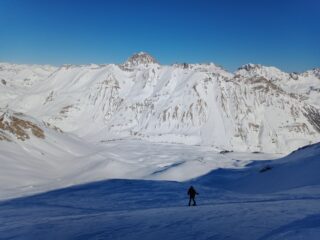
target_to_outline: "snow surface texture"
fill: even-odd
[[[214,64],[175,64],[171,66],[163,66],[148,54],[142,52],[132,56],[123,64],[95,65],[65,65],[58,68],[49,66],[0,64],[0,108],[19,112],[58,127],[67,134],[71,134],[94,143],[112,140],[134,138],[153,142],[178,143],[193,145],[211,146],[221,149],[252,152],[287,153],[301,146],[320,141],[319,68],[299,74],[282,72],[277,68],[251,64],[243,66],[233,74]]]
[[[215,170],[205,175],[186,182],[139,180],[113,180],[103,181],[62,189],[29,197],[25,197],[0,202],[0,235],[2,239],[157,239],[223,239],[240,240],[254,239],[267,240],[299,239],[318,240],[320,235],[320,178],[318,172],[320,165],[320,144],[315,144],[299,150],[277,161],[255,161],[243,169]],[[192,184],[200,194],[197,197],[198,207],[186,207],[188,200],[186,194],[188,187]]]

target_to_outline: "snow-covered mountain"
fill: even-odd
[[[43,121],[57,127],[67,134],[73,134],[92,142],[102,142],[116,139],[133,138],[156,142],[179,143],[211,146],[223,149],[241,151],[256,151],[286,153],[297,148],[320,140],[320,120],[319,89],[320,83],[319,68],[302,73],[285,73],[276,68],[250,64],[243,66],[233,74],[214,64],[187,64],[161,65],[149,54],[142,52],[131,56],[125,63],[118,65],[113,64],[103,65],[65,65],[60,67],[17,65],[4,63],[0,64],[0,107],[31,116],[39,121]]]
[[[319,68],[302,73],[285,73],[276,68],[251,64],[245,65],[232,74],[214,64],[176,64],[169,66],[160,65],[154,58],[145,53],[137,53],[121,65],[66,65],[59,67],[0,63],[0,221],[5,222],[0,227],[1,239],[34,239],[40,236],[46,239],[90,239],[94,238],[141,239],[227,239],[319,239],[320,179],[318,172],[320,148],[319,143],[304,147],[278,160],[272,160],[300,146],[320,141]],[[190,185],[194,185],[199,192],[197,208],[188,208],[186,192]]]

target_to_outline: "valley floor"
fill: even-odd
[[[14,198],[84,183],[108,179],[140,179],[185,181],[202,175],[219,168],[241,168],[254,160],[273,159],[279,156],[275,154],[235,152],[221,154],[218,150],[211,147],[193,146],[178,144],[153,143],[136,140],[122,140],[106,142],[99,144],[93,144],[86,142],[82,139],[65,139],[59,135],[47,142],[34,139],[24,142],[19,140],[15,144],[0,141],[0,199]]]

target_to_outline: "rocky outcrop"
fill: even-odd
[[[38,126],[34,123],[29,120],[27,120],[23,118],[23,114],[15,113],[11,113],[7,111],[5,112],[1,112],[0,115],[0,139],[10,141],[10,137],[14,136],[15,137],[20,140],[25,140],[29,139],[31,134],[32,135],[36,137],[44,139],[45,137],[44,131]]]

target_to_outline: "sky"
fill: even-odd
[[[0,0],[0,61],[16,63],[62,65],[60,64],[115,63],[122,63],[132,54],[142,51],[147,52],[153,56],[162,64],[170,64],[179,62],[198,63],[213,62],[222,66],[228,70],[233,71],[242,65],[248,63],[257,63],[270,66],[275,66],[287,72],[300,72],[320,66],[320,0],[314,0],[232,0],[115,0],[111,1],[105,0]]]

